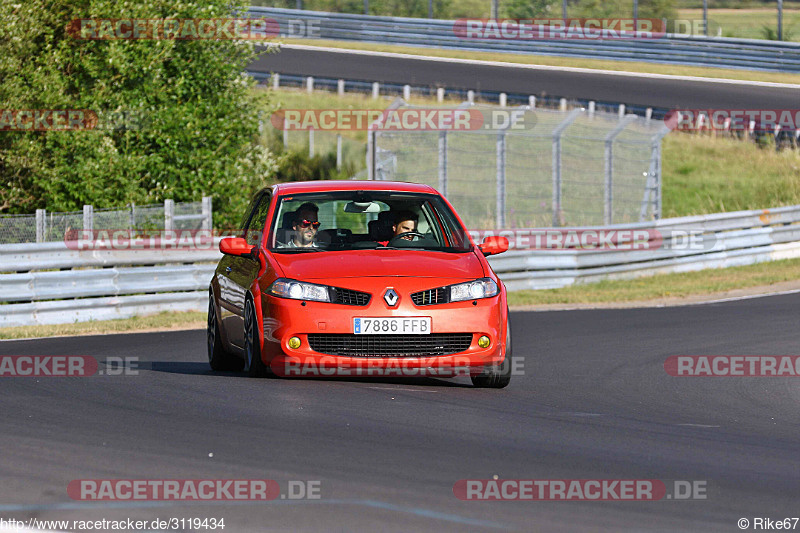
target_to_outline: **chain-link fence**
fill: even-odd
[[[162,230],[196,230],[212,228],[212,206],[210,197],[203,197],[202,202],[188,202],[176,203],[169,199],[162,204],[148,205],[144,206],[130,205],[123,209],[95,209],[90,205],[85,205],[82,211],[66,212],[49,212],[43,209],[38,209],[35,215],[0,215],[0,244],[61,241],[73,230],[86,230],[90,231],[113,230],[145,231]]]
[[[506,127],[483,127],[460,131],[387,131],[380,129],[370,132],[368,145],[368,170],[370,179],[409,181],[429,184],[445,194],[470,228],[518,228],[615,224],[657,219],[661,211],[661,139],[668,131],[663,122],[635,116],[580,109],[564,112],[542,109],[517,108],[526,127],[518,128],[506,121]],[[502,108],[465,104],[459,108],[484,113],[484,123],[495,124],[493,116]],[[402,101],[392,104],[395,109],[415,109]]]
[[[353,167],[360,169],[364,167],[364,142],[356,140],[347,136],[327,131],[303,130],[293,130],[287,129],[281,132],[284,147],[288,149],[307,152],[309,156],[335,154],[337,171],[346,166]]]

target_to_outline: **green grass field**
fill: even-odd
[[[777,8],[723,9],[710,9],[708,13],[710,31],[718,29],[723,37],[731,37],[755,39],[765,39],[765,27],[769,27],[777,33]],[[784,40],[791,41],[800,41],[800,10],[794,9],[784,9],[783,16],[783,22]],[[681,9],[679,13],[679,19],[702,20],[702,9]]]

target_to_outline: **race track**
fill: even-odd
[[[662,365],[669,355],[798,355],[800,340],[797,315],[800,294],[676,308],[512,313],[516,357],[523,357],[525,376],[516,376],[506,390],[477,390],[465,380],[306,380],[250,379],[239,373],[211,373],[207,365],[203,330],[0,342],[0,355],[74,355],[138,357],[142,368],[136,376],[1,378],[3,414],[0,430],[0,517],[70,519],[200,517],[225,517],[225,532],[288,531],[699,531],[737,531],[738,518],[798,516],[800,512],[799,427],[800,380],[796,378],[680,378],[667,376]],[[71,480],[88,478],[169,479],[275,479],[283,488],[289,480],[320,480],[321,500],[182,504],[159,502],[86,503],[70,500],[65,489]],[[708,499],[687,501],[617,502],[464,502],[453,496],[453,484],[460,479],[488,479],[495,475],[502,479],[645,479],[706,481]]]
[[[598,72],[576,72],[555,70],[551,67],[544,70],[476,63],[463,64],[437,60],[423,60],[405,57],[384,57],[331,49],[327,50],[309,49],[286,46],[278,53],[264,54],[248,67],[248,71],[371,81],[419,86],[443,86],[448,88],[467,89],[534,95],[546,95],[575,99],[593,100],[659,108],[718,109],[795,109],[800,98],[800,90],[796,87],[781,87],[763,86],[744,83],[721,83],[652,77],[640,75],[628,76]]]

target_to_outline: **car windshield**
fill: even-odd
[[[270,233],[270,249],[279,253],[297,253],[371,249],[378,250],[394,249],[425,250],[448,252],[467,252],[471,250],[471,243],[465,231],[446,203],[437,194],[367,191],[332,192],[296,194],[279,197]]]

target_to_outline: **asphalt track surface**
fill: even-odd
[[[207,366],[203,330],[0,342],[0,355],[76,355],[138,357],[142,368],[138,375],[77,378],[3,377],[0,386],[3,413],[0,425],[0,517],[78,520],[171,517],[225,517],[225,532],[294,531],[738,531],[737,519],[797,517],[800,513],[799,419],[800,381],[796,378],[680,378],[667,376],[662,365],[669,355],[798,355],[800,340],[797,294],[731,302],[673,308],[511,313],[516,357],[524,357],[524,373],[503,390],[473,390],[466,379],[350,380],[251,379],[240,373],[212,373]],[[284,491],[289,480],[320,480],[321,500],[224,503],[125,502],[90,504],[69,500],[65,489],[71,480],[84,479],[275,479]],[[453,484],[460,479],[488,479],[495,475],[502,479],[652,479],[706,481],[708,499],[612,502],[464,502],[453,496]]]
[[[415,86],[444,86],[450,88],[562,97],[569,99],[583,99],[663,108],[704,109],[796,109],[800,100],[800,88],[757,86],[743,84],[706,82],[594,73],[542,70],[475,64],[464,64],[406,58],[384,57],[330,51],[308,50],[284,47],[279,53],[263,54],[247,69],[256,72],[325,77],[404,84]]]

